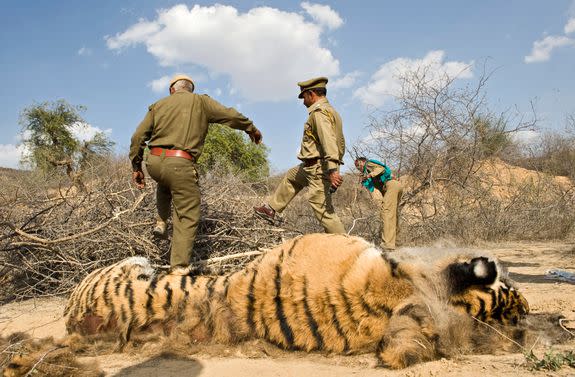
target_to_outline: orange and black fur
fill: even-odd
[[[263,255],[242,270],[222,276],[179,276],[155,273],[145,258],[135,257],[92,272],[72,293],[65,311],[68,333],[90,334],[117,330],[121,347],[125,345],[134,331],[149,331],[161,326],[168,332],[176,326],[195,342],[231,343],[256,338],[265,339],[285,349],[347,353],[375,351],[382,365],[394,368],[474,350],[478,343],[480,321],[504,327],[513,327],[528,311],[527,301],[511,284],[496,261],[487,256],[453,252],[416,252],[412,250],[384,253],[361,238],[343,235],[311,234],[290,240]]]

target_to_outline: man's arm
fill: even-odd
[[[339,150],[337,144],[337,140],[333,116],[326,110],[321,109],[312,113],[313,124],[316,130],[321,148],[324,153],[324,159],[326,159],[330,182],[332,187],[331,191],[333,192],[343,183],[343,178],[339,172],[339,166],[341,162],[339,159]]]
[[[132,180],[137,187],[141,189],[145,187],[145,182],[141,164],[142,164],[143,155],[143,151],[146,145],[146,141],[150,138],[153,127],[153,107],[150,105],[149,110],[144,119],[137,128],[132,137],[131,141],[129,157],[132,164]]]
[[[375,177],[384,173],[385,171],[385,167],[378,164],[372,163],[368,161],[366,163],[367,170],[368,172],[367,177]]]
[[[341,162],[339,159],[339,152],[333,117],[327,110],[317,110],[312,113],[314,123],[321,148],[324,153],[324,158],[326,161],[328,170],[338,170]]]
[[[261,142],[262,136],[261,132],[257,129],[251,120],[233,108],[228,108],[206,95],[201,96],[204,105],[204,109],[207,115],[208,121],[211,123],[218,123],[236,129],[242,130],[246,132],[254,143],[258,144]]]

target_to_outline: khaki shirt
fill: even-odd
[[[130,153],[129,157],[135,170],[139,170],[142,161],[143,151],[147,143],[149,147],[160,147],[168,149],[176,149],[186,151],[192,155],[196,162],[201,155],[208,129],[208,123],[216,123],[228,126],[232,128],[252,132],[256,129],[251,120],[232,108],[227,108],[206,95],[200,95],[182,90],[162,99],[151,105],[144,119],[137,128],[131,139]]]
[[[367,161],[366,162],[362,174],[367,177],[376,177],[379,175],[383,174],[385,171],[385,167],[381,165]]]
[[[330,104],[327,99],[322,98],[308,108],[309,117],[304,126],[304,131],[300,151],[297,158],[303,161],[309,159],[320,158],[327,162],[327,169],[338,169],[339,165],[343,164],[343,158],[345,151],[345,141],[342,129],[342,121],[340,116],[334,108]]]

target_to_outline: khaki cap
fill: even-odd
[[[192,79],[188,76],[183,74],[178,74],[180,75],[175,75],[170,81],[169,88],[171,88],[174,84],[176,82],[180,80],[185,80],[189,81],[192,85],[192,91],[194,90],[195,86],[195,85]]]
[[[314,78],[306,81],[298,82],[298,87],[299,85],[301,91],[298,97],[299,98],[303,98],[303,93],[308,90],[318,88],[326,88],[326,84],[328,83],[328,78],[324,77],[317,77],[319,78]]]

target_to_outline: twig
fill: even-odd
[[[355,226],[357,221],[368,219],[368,217],[364,217],[362,218],[358,218],[353,220],[352,225],[348,231],[347,233],[348,235],[351,234],[351,233]]]
[[[561,328],[570,334],[571,336],[575,336],[575,333],[574,333],[568,329],[568,328],[563,325],[563,322],[572,322],[572,320],[568,320],[564,318],[560,318],[559,320],[559,324]]]

